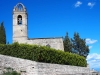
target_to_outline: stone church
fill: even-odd
[[[62,37],[58,37],[54,38],[56,37],[52,38],[28,38],[28,23],[27,22],[28,18],[27,11],[25,7],[22,3],[19,3],[14,7],[13,12],[13,44],[15,42],[22,43],[33,44],[45,46],[49,46],[50,47],[59,50],[57,49],[64,51],[63,42],[63,38]]]

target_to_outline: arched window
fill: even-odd
[[[22,25],[22,16],[20,15],[18,15],[17,19],[18,25]]]
[[[45,45],[50,48],[50,45],[49,44]]]

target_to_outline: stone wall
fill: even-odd
[[[33,44],[45,46],[49,44],[51,48],[57,49],[58,51],[58,49],[64,51],[63,41],[62,37],[57,37],[59,38],[40,38],[32,39],[28,39],[27,42],[29,44]]]
[[[89,67],[81,67],[66,65],[54,64],[46,63],[42,63],[29,60],[17,58],[3,55],[0,55],[0,71],[1,73],[4,69],[5,68],[9,67],[12,68],[18,72],[22,73],[20,74],[23,75],[71,75],[69,74],[74,75],[84,75],[82,74],[86,75],[89,75],[90,70]]]
[[[13,37],[13,42],[23,43],[32,44],[38,45],[45,46],[49,44],[51,48],[53,48],[57,50],[61,50],[64,51],[63,41],[62,37],[52,38],[38,38],[28,39],[25,37],[16,38],[18,37],[14,38]]]
[[[13,38],[13,42],[23,43],[30,44],[34,44],[32,45],[36,44],[34,45],[39,45],[43,46],[50,45],[50,48],[53,48],[57,50],[61,50],[64,51],[63,41],[62,37],[60,38],[61,37],[57,38],[59,37],[55,38],[38,38],[28,39],[24,37],[19,38],[15,37],[17,38]]]

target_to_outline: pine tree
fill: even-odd
[[[6,44],[6,35],[4,26],[4,22],[2,22],[0,26],[0,44]]]
[[[89,48],[86,44],[85,39],[80,38],[79,33],[74,33],[74,38],[70,40],[72,40],[73,47],[72,52],[78,54],[82,56],[87,57],[87,56],[89,52]]]
[[[68,35],[68,32],[67,32],[65,37],[64,40],[64,51],[67,52],[72,52],[72,46],[71,41]]]

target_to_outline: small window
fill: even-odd
[[[50,45],[49,44],[45,45],[50,48]]]
[[[17,21],[18,19],[17,23],[18,21],[18,25],[22,25],[22,16],[20,15],[18,15]]]

